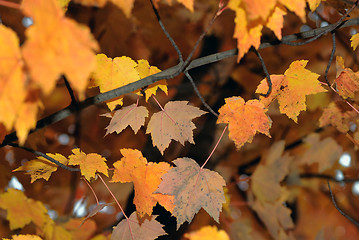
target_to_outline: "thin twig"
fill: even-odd
[[[30,133],[34,132],[42,128],[62,120],[76,112],[93,105],[105,102],[122,95],[129,93],[147,86],[163,79],[170,79],[175,77],[183,71],[181,62],[175,66],[162,71],[119,88],[114,89],[107,92],[98,94],[95,96],[88,98],[81,102],[79,102],[79,107],[69,106],[57,112],[38,121],[35,128]],[[186,72],[191,69],[222,60],[226,58],[236,56],[239,51],[236,49],[226,51],[217,53],[193,60],[186,68]],[[284,41],[290,41],[308,38],[320,33],[328,29],[333,25],[328,25],[328,26],[311,30],[306,32],[289,35],[282,38],[282,41],[278,41],[263,43],[260,45],[259,49],[265,48],[281,44]],[[14,131],[6,136],[3,142],[0,146],[0,148],[5,146],[17,140],[16,131]],[[347,27],[359,24],[359,18],[355,18],[344,22],[339,28]]]
[[[171,44],[174,48],[176,51],[178,55],[179,61],[181,64],[183,61],[183,59],[182,54],[174,40],[169,33],[162,22],[162,21],[158,12],[155,6],[154,5],[152,0],[150,0],[150,2],[152,6],[154,12],[162,30],[171,43]]]
[[[208,110],[210,112],[215,116],[218,118],[219,115],[207,104],[202,96],[199,91],[193,79],[187,71],[184,72],[184,73],[189,80],[196,94],[202,103]]]
[[[76,99],[73,91],[70,84],[65,76],[63,76],[64,82],[67,89],[71,98],[71,104],[77,105],[77,101]]]
[[[331,189],[329,181],[327,181],[328,186],[332,202],[337,210],[341,214],[346,218],[352,222],[352,223],[358,227],[359,227],[359,222],[358,222],[353,219],[347,214],[338,207],[333,194]]]
[[[353,183],[359,181],[359,179],[357,178],[350,178],[338,179],[330,175],[325,174],[313,173],[304,173],[299,175],[300,178],[307,178],[309,179],[314,178],[325,179],[329,181],[337,182],[338,183]]]
[[[328,62],[327,69],[326,67],[324,78],[325,76],[325,80],[328,85],[329,87],[330,85],[330,83],[328,79],[328,73],[331,65],[334,58],[335,53],[336,49],[336,42],[335,33],[334,31],[330,32],[332,33],[332,50],[329,61]]]
[[[76,172],[80,171],[80,169],[79,168],[75,168],[69,167],[56,160],[41,152],[22,146],[18,146],[20,145],[13,143],[9,143],[10,146],[23,149],[36,155],[43,157],[51,162],[64,169],[69,171]]]
[[[265,73],[268,85],[268,89],[267,93],[263,94],[259,94],[265,97],[268,97],[270,94],[272,90],[272,83],[269,72],[268,71],[265,64],[263,59],[258,51],[253,47],[251,47],[251,50],[253,50],[259,59],[261,63],[264,73]]]

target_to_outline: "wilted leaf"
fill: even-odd
[[[269,231],[273,239],[290,239],[294,240],[294,238],[287,235],[285,231],[294,227],[294,224],[290,216],[291,210],[283,205],[281,202],[276,202],[272,203],[256,201],[252,207],[257,213],[259,217],[265,225]]]
[[[174,201],[175,207],[172,214],[177,218],[177,229],[186,221],[191,222],[195,214],[202,208],[212,217],[218,222],[223,203],[225,203],[225,199],[223,189],[225,182],[223,178],[216,172],[201,168],[193,159],[187,158],[179,158],[173,161],[176,166],[168,171],[167,173],[162,176],[162,180],[156,192],[175,196]]]
[[[55,0],[23,0],[21,7],[24,14],[32,18],[35,23],[25,30],[27,39],[22,48],[23,56],[30,71],[32,79],[40,86],[45,94],[49,94],[53,89],[57,81],[61,74],[65,74],[72,87],[79,92],[81,96],[85,91],[90,73],[95,69],[96,63],[94,50],[98,50],[98,45],[92,36],[88,28],[80,25],[71,19],[65,17],[63,11]]]
[[[151,133],[153,145],[157,147],[163,155],[165,149],[169,146],[171,140],[175,140],[179,142],[183,145],[185,141],[188,141],[194,145],[193,134],[192,130],[196,129],[192,119],[196,118],[206,113],[207,112],[203,111],[196,107],[188,105],[188,101],[170,101],[165,105],[164,110],[153,114],[148,124],[146,134]]]
[[[337,57],[337,69],[340,69],[340,72],[337,72],[337,77],[335,81],[339,95],[340,95],[344,98],[354,98],[357,93],[359,92],[359,72],[353,72],[353,70],[349,68],[345,68],[344,65],[344,61],[342,57],[338,56]]]
[[[280,112],[287,115],[290,118],[297,122],[297,118],[300,112],[306,110],[306,103],[305,105],[307,95],[314,94],[327,91],[320,84],[318,80],[319,75],[310,71],[304,68],[308,62],[307,60],[293,61],[291,64],[284,74],[285,75],[271,75],[271,78],[273,86],[272,91],[268,97],[261,97],[260,100],[264,106],[268,106],[274,99],[277,99],[280,107]],[[260,93],[265,94],[268,89],[267,79],[263,79],[260,84],[257,88],[256,93]]]
[[[331,125],[338,129],[340,132],[345,133],[349,131],[349,127],[351,122],[355,121],[358,114],[356,111],[349,107],[346,103],[342,102],[331,102],[328,107],[324,109],[323,113],[319,120],[319,126],[322,127],[327,125]]]
[[[173,202],[173,196],[164,195],[162,194],[154,193],[161,181],[161,177],[171,169],[170,164],[163,162],[157,163],[147,162],[146,158],[143,157],[140,151],[133,149],[121,149],[122,159],[114,163],[115,170],[111,182],[133,182],[135,191],[134,203],[136,206],[136,210],[139,216],[142,217],[146,214],[151,215],[153,207],[158,203],[165,207],[168,211],[172,212],[174,207]]]
[[[31,176],[31,183],[32,183],[38,179],[44,178],[47,182],[48,181],[52,173],[56,171],[58,167],[57,165],[51,162],[43,157],[37,157],[39,158],[32,160],[28,161],[23,165],[12,171],[26,171],[26,174],[30,174]],[[65,165],[67,165],[68,161],[68,159],[62,155],[57,153],[55,154],[47,153],[48,156],[56,160]]]
[[[281,156],[283,152],[285,145],[285,141],[281,141],[274,144],[271,148],[267,158],[265,162],[258,165],[251,177],[251,184],[252,190],[254,194],[260,202],[273,202],[279,199],[281,195],[282,188],[280,183],[289,172],[289,166],[293,158],[287,155]]]
[[[216,226],[204,226],[206,227],[202,227],[200,230],[188,233],[185,234],[184,237],[189,239],[190,240],[230,240],[230,239],[227,233],[223,230],[218,230]]]
[[[82,226],[85,221],[94,216],[104,208],[108,206],[110,206],[113,204],[111,203],[99,203],[101,204],[97,204],[95,208],[93,208],[82,222],[80,226]]]
[[[127,126],[130,126],[136,134],[141,127],[142,126],[143,126],[145,122],[145,118],[148,117],[148,110],[143,106],[137,106],[137,104],[132,104],[132,105],[121,108],[120,110],[114,111],[114,115],[106,114],[102,116],[110,117],[112,119],[111,120],[108,126],[106,127],[107,131],[105,135],[105,136],[111,133],[115,132],[118,134],[122,132]]]
[[[69,159],[69,164],[72,165],[80,165],[81,173],[88,181],[95,177],[96,172],[100,172],[107,176],[108,176],[108,168],[106,164],[106,159],[95,153],[86,154],[79,149],[78,148],[72,150],[73,154],[68,157]]]
[[[319,167],[318,171],[321,173],[326,170],[331,168],[333,165],[339,158],[342,154],[343,150],[341,146],[333,139],[328,137],[320,141],[320,135],[316,133],[312,133],[302,140],[303,142],[310,147],[304,154],[301,158],[301,163],[308,164],[318,163]]]
[[[126,240],[132,240],[136,239],[147,240],[153,240],[160,236],[168,234],[163,230],[163,225],[154,219],[158,216],[152,215],[151,220],[145,219],[143,223],[140,225],[135,211],[130,215],[129,220],[125,219],[120,222],[114,229],[112,233],[111,240],[119,240],[117,239]]]
[[[22,228],[26,225],[32,222],[40,228],[42,227],[48,218],[47,211],[46,207],[44,206],[42,202],[31,199],[26,197],[22,191],[11,188],[9,188],[7,192],[0,194],[0,208],[7,210],[7,215],[6,219],[9,221],[11,230]]]
[[[241,148],[246,142],[252,142],[254,135],[258,132],[262,133],[270,137],[269,129],[270,129],[272,122],[270,118],[266,114],[267,109],[257,100],[251,100],[246,102],[240,97],[225,98],[226,104],[222,106],[219,110],[219,115],[217,123],[229,123],[229,137],[235,142],[237,149]]]

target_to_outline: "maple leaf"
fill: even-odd
[[[141,127],[142,126],[143,126],[145,122],[145,118],[148,117],[148,111],[146,107],[142,106],[137,106],[137,104],[132,104],[132,105],[124,107],[119,110],[115,111],[113,117],[111,114],[107,114],[101,115],[111,118],[111,120],[108,126],[106,127],[107,131],[105,135],[105,136],[111,133],[115,132],[118,134],[122,132],[127,126],[130,126],[136,134]]]
[[[88,6],[103,7],[107,4],[105,3],[111,2],[122,10],[128,19],[131,15],[131,13],[134,3],[135,0],[72,0],[76,3],[83,4],[81,5]]]
[[[71,234],[71,238],[69,239],[84,240],[88,240],[95,232],[97,228],[96,226],[96,222],[94,220],[90,219],[83,223],[82,219],[75,219],[73,218],[69,220],[69,221],[62,225],[65,230]]]
[[[100,172],[107,176],[108,176],[108,168],[106,164],[106,159],[95,153],[86,154],[79,149],[78,148],[72,150],[73,154],[68,157],[69,159],[69,164],[72,165],[80,165],[81,173],[88,181],[95,177],[96,172]]]
[[[294,224],[290,216],[291,210],[283,205],[282,203],[277,201],[273,203],[255,201],[252,207],[257,213],[259,217],[263,222],[269,231],[273,239],[295,239],[289,237],[284,231],[294,227]]]
[[[154,66],[150,66],[147,60],[138,60],[138,65],[136,66],[136,70],[137,70],[141,79],[159,72],[161,72],[161,70]],[[146,101],[153,95],[156,95],[157,89],[160,89],[167,94],[168,94],[167,84],[166,80],[161,80],[157,82],[150,85],[145,89]]]
[[[47,182],[52,173],[56,171],[58,167],[57,165],[51,162],[43,157],[37,157],[39,158],[29,161],[28,161],[23,165],[12,171],[26,171],[26,174],[30,174],[31,176],[31,183],[32,183],[38,179],[44,178]],[[48,156],[56,160],[65,165],[67,165],[68,161],[68,159],[62,155],[57,153],[55,154],[47,153]]]
[[[353,70],[349,68],[345,68],[343,58],[339,56],[338,55],[336,59],[337,69],[337,77],[335,81],[339,95],[340,95],[344,98],[354,98],[357,92],[358,93],[359,91],[359,72],[353,72]]]
[[[55,86],[57,80],[61,74],[65,74],[71,85],[75,89],[80,92],[80,98],[85,91],[90,73],[95,69],[96,63],[94,51],[98,49],[98,46],[87,27],[78,24],[74,21],[65,17],[63,11],[55,0],[23,0],[21,7],[24,14],[32,18],[35,23],[26,29],[27,40],[22,47],[22,51],[24,59],[30,71],[32,79],[41,87],[45,94],[49,94]]]
[[[143,223],[140,225],[135,211],[130,216],[128,220],[126,219],[122,220],[113,230],[111,237],[111,240],[119,240],[117,239],[128,240],[138,239],[145,240],[153,240],[160,236],[167,235],[167,234],[163,229],[163,225],[154,219],[158,216],[154,215],[151,218],[151,220],[145,219]]]
[[[280,107],[280,112],[286,115],[297,123],[297,118],[300,112],[306,110],[306,105],[305,103],[307,95],[314,94],[327,91],[320,84],[318,80],[319,75],[310,71],[304,68],[308,62],[307,60],[299,60],[291,63],[291,64],[284,74],[285,75],[271,75],[272,85],[272,91],[268,97],[260,97],[260,101],[264,106],[268,106],[274,99],[277,99]],[[260,93],[263,94],[267,92],[268,88],[267,80],[263,79],[257,88],[256,93]]]
[[[187,233],[183,236],[187,238],[190,240],[230,240],[230,239],[227,233],[223,230],[218,230],[216,226],[205,226],[200,229],[196,231],[188,233]]]
[[[156,191],[156,193],[166,194],[175,196],[174,199],[174,209],[172,213],[177,219],[177,229],[186,221],[191,222],[195,214],[202,208],[216,221],[219,222],[219,215],[222,208],[222,204],[226,202],[224,195],[223,188],[225,185],[224,179],[216,172],[206,169],[201,168],[192,158],[179,158],[173,161],[176,166],[168,171],[167,173],[162,176],[162,181]]]
[[[44,206],[42,202],[27,198],[22,191],[10,188],[4,193],[0,194],[0,208],[7,210],[7,215],[6,219],[9,221],[11,230],[22,228],[26,225],[32,222],[37,226],[41,228],[44,224],[48,218],[47,211],[46,207]]]
[[[351,46],[355,51],[356,49],[359,44],[359,33],[356,33],[358,34],[354,34],[351,38],[350,40],[351,42]]]
[[[0,80],[0,123],[1,121],[9,132],[15,126],[20,145],[23,145],[31,128],[35,127],[36,124],[38,108],[42,106],[37,95],[33,93],[31,84],[27,84],[23,69],[24,65],[19,47],[19,41],[15,33],[10,29],[0,24],[0,59],[3,59],[0,64],[0,69],[1,73]]]
[[[97,66],[93,76],[92,82],[90,87],[99,87],[101,93],[106,92],[126,85],[153,74],[161,71],[156,67],[150,66],[147,60],[139,60],[137,64],[135,61],[128,57],[123,56],[121,57],[117,57],[113,59],[109,58],[104,54],[99,54],[96,56],[97,62]],[[165,80],[162,80],[151,85],[145,90],[146,98],[146,102],[152,94],[155,94],[158,88],[163,90],[167,94],[167,85]],[[107,105],[111,111],[115,109],[116,105],[123,105],[123,95],[108,102],[107,101]],[[140,94],[139,89],[133,93]]]
[[[219,110],[219,115],[217,123],[229,123],[229,137],[234,141],[237,148],[238,149],[243,146],[247,142],[252,142],[254,135],[258,132],[262,133],[270,137],[269,129],[270,129],[272,121],[266,114],[267,109],[257,100],[250,100],[246,102],[240,97],[225,98],[225,104]]]
[[[134,203],[136,206],[136,210],[139,216],[142,217],[146,214],[151,215],[153,207],[158,203],[165,207],[171,213],[174,207],[173,202],[173,196],[164,195],[162,194],[154,193],[161,181],[161,177],[171,169],[170,164],[163,162],[157,163],[147,162],[146,158],[143,157],[141,152],[135,149],[121,149],[120,151],[123,156],[122,159],[114,163],[115,170],[111,182],[133,182],[135,191]]]
[[[196,129],[192,119],[196,118],[206,113],[207,112],[203,111],[196,107],[188,105],[188,101],[170,101],[164,106],[164,110],[153,114],[148,124],[147,128],[146,133],[151,133],[153,145],[157,147],[163,155],[165,149],[169,146],[171,140],[175,140],[179,142],[183,145],[186,140],[194,145],[193,134],[193,130]]]
[[[306,145],[310,147],[303,155],[301,158],[301,163],[308,164],[318,163],[319,167],[318,171],[321,173],[326,170],[331,168],[333,165],[339,158],[342,155],[343,151],[342,147],[333,139],[328,137],[320,141],[320,135],[316,133],[312,133],[303,139],[303,141]]]
[[[273,202],[279,199],[281,195],[282,189],[280,183],[289,172],[289,165],[292,159],[292,158],[287,155],[281,157],[285,146],[285,141],[279,141],[272,146],[265,162],[258,165],[251,177],[252,183],[251,187],[254,194],[260,202]]]
[[[358,114],[356,111],[349,107],[346,103],[340,102],[331,102],[328,107],[323,110],[323,113],[319,120],[319,126],[322,127],[327,125],[331,125],[335,127],[339,131],[343,133],[345,133],[349,131],[349,127],[351,122],[355,120]]]
[[[21,234],[19,235],[14,235],[13,234],[12,239],[2,238],[4,240],[41,240],[41,238],[40,237],[36,235],[25,234]]]

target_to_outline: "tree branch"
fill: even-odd
[[[86,99],[78,104],[78,108],[71,105],[57,112],[38,121],[35,129],[29,132],[31,133],[39,129],[57,122],[67,117],[80,110],[92,105],[102,103],[117,97],[147,86],[163,79],[170,79],[175,77],[181,73],[200,66],[216,62],[226,58],[236,56],[238,51],[237,49],[228,50],[228,51],[221,52],[196,59],[191,61],[187,67],[182,63],[177,64],[177,65],[155,74],[139,80],[133,83],[127,85]],[[332,25],[328,25],[328,26],[315,29],[301,33],[294,34],[282,37],[282,40],[278,40],[270,42],[262,43],[259,48],[260,49],[282,44],[283,42],[309,38],[315,36],[331,29]],[[17,140],[16,132],[12,132],[6,136],[3,142],[0,146],[0,148],[9,144]],[[355,25],[359,25],[359,18],[355,18],[343,22],[343,23],[339,28],[347,27]]]

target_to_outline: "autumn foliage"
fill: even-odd
[[[357,1],[311,0],[205,0],[0,0],[0,141],[1,145],[0,184],[0,238],[19,240],[37,240],[78,239],[82,240],[153,239],[227,240],[236,239],[359,239],[359,232],[355,225],[359,225],[357,179],[359,92],[359,76],[356,49],[359,44]]]

